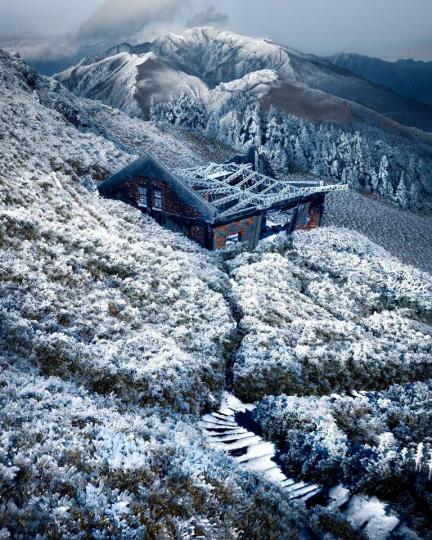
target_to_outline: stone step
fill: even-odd
[[[235,422],[234,415],[235,414],[224,414],[219,411],[220,412],[217,412],[211,413],[211,416],[223,420],[228,420],[234,422]]]
[[[242,463],[243,466],[252,472],[261,473],[266,474],[262,471],[271,470],[275,463],[274,463],[272,459],[272,455],[266,455],[264,456],[259,456],[252,458],[247,461]]]
[[[199,423],[200,427],[205,429],[208,428],[216,428],[228,430],[234,430],[239,428],[239,426],[237,425],[229,425],[223,424],[219,421],[220,422],[215,422],[207,420],[201,420]]]
[[[250,436],[244,439],[236,440],[233,442],[224,441],[218,442],[213,442],[212,445],[215,448],[219,448],[225,450],[231,450],[243,448],[248,448],[260,442],[262,440],[258,436],[251,434]]]
[[[289,493],[296,491],[305,487],[309,485],[308,484],[302,481],[298,481],[291,484],[289,486],[285,486],[286,491]]]
[[[310,484],[312,485],[307,485],[298,489],[294,491],[289,491],[289,496],[290,500],[293,500],[299,498],[303,498],[304,496],[311,495],[315,495],[323,489],[319,486],[315,484]]]
[[[240,463],[247,461],[253,458],[257,458],[265,456],[269,456],[274,457],[274,447],[272,443],[262,441],[262,442],[248,448],[247,454],[240,459],[236,460]]]
[[[202,421],[206,422],[210,422],[222,425],[229,426],[233,426],[238,427],[238,425],[235,421],[228,418],[225,418],[221,419],[216,417],[212,414],[207,414],[202,417]]]
[[[253,472],[260,473],[268,480],[281,486],[286,492],[290,500],[301,500],[312,505],[317,503],[322,504],[323,499],[319,497],[324,495],[328,501],[326,507],[330,510],[340,510],[345,517],[357,531],[361,531],[371,540],[386,540],[396,529],[400,530],[403,526],[395,515],[386,515],[386,505],[376,498],[358,495],[353,495],[341,483],[327,490],[316,484],[312,484],[287,478],[275,461],[275,447],[273,443],[264,441],[256,434],[238,425],[235,419],[235,413],[253,410],[254,405],[245,405],[232,396],[226,395],[223,406],[216,412],[203,416],[200,425],[208,438],[209,444],[215,449],[227,452],[233,457],[238,464]],[[374,394],[370,392],[353,390],[348,394],[350,397],[367,399]],[[344,396],[338,394],[332,394],[332,398],[341,400]]]
[[[393,515],[387,515],[386,509],[386,505],[377,498],[360,495],[354,495],[351,499],[344,513],[347,520],[351,523],[354,528],[358,529],[362,528],[369,538],[379,540],[385,539],[399,524],[399,519]]]
[[[233,442],[239,440],[246,439],[255,436],[252,432],[249,432],[245,430],[243,432],[236,430],[232,432],[225,433],[221,434],[217,433],[216,434],[212,433],[208,434],[211,438],[212,444],[215,442]]]
[[[329,496],[328,509],[340,509],[347,505],[351,499],[350,491],[341,484],[339,484],[329,489]]]

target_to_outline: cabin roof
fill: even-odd
[[[196,191],[190,187],[188,183],[167,168],[164,164],[159,161],[150,153],[145,153],[144,155],[103,182],[98,187],[99,192],[105,196],[113,195],[116,189],[126,183],[136,181],[137,177],[142,176],[149,178],[166,181],[181,198],[186,202],[199,209],[203,217],[210,220],[214,218],[216,213],[215,208],[211,205]]]
[[[250,163],[227,163],[223,164],[209,163],[209,165],[171,171],[151,154],[147,153],[140,158],[105,181],[98,188],[100,193],[107,196],[112,195],[117,187],[125,183],[136,180],[139,175],[168,182],[185,202],[197,208],[205,220],[211,222],[224,222],[265,210],[269,210],[294,205],[308,197],[321,193],[346,190],[346,184],[327,185],[311,176],[306,178],[292,175],[283,179],[276,179],[257,172]]]
[[[314,177],[303,177],[292,175],[283,179],[274,178],[255,171],[251,163],[229,163],[221,164],[211,163],[206,166],[196,167],[188,169],[177,169],[176,174],[189,184],[192,188],[206,199],[216,210],[217,220],[227,220],[241,213],[259,210],[266,211],[296,204],[305,198],[315,194],[346,190],[347,185],[325,185],[324,182]]]

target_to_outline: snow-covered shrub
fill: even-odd
[[[270,396],[260,401],[253,413],[253,418],[266,438],[276,442],[279,446],[281,459],[287,469],[306,478],[330,485],[342,482],[354,490],[369,493],[394,502],[403,514],[412,515],[418,528],[426,528],[431,525],[425,512],[432,499],[431,453],[432,449],[432,379],[422,383],[418,382],[405,385],[394,385],[387,390],[356,397],[335,395],[322,397]]]
[[[234,462],[220,453],[206,450],[199,433],[182,419],[167,416],[163,421],[157,411],[127,405],[112,397],[92,395],[77,386],[54,377],[45,378],[24,362],[9,357],[0,359],[0,422],[2,426],[0,453],[0,531],[14,538],[52,537],[63,538],[179,538],[184,531],[194,529],[198,536],[223,540],[239,538],[241,530],[246,538],[295,537],[303,516],[288,505],[281,491],[268,485],[258,485],[253,477],[235,467]]]
[[[17,59],[0,56],[0,75],[6,83],[1,87],[0,132],[6,134],[0,141],[0,240],[2,251],[0,263],[0,318],[5,347],[39,363],[46,372],[78,378],[100,392],[114,392],[129,400],[173,405],[177,410],[198,412],[207,406],[215,406],[224,383],[224,350],[233,328],[229,307],[222,296],[228,284],[225,275],[218,270],[215,258],[184,238],[163,229],[137,211],[122,204],[100,199],[88,186],[106,172],[118,169],[135,158],[102,137],[79,131],[52,104],[57,98],[78,107],[79,99],[68,95],[64,87],[51,92],[49,81],[34,74],[36,83],[28,87],[26,66]]]
[[[93,387],[105,392],[115,391],[127,399],[154,400],[175,405],[179,409],[200,410],[205,403],[213,403],[223,386],[224,372],[223,349],[233,327],[228,307],[222,295],[225,286],[223,274],[218,271],[212,258],[179,235],[173,235],[139,213],[120,204],[99,200],[65,177],[61,179],[63,189],[53,186],[42,191],[37,182],[30,178],[7,183],[4,194],[15,202],[15,209],[3,211],[0,218],[3,254],[1,264],[1,319],[7,347],[33,358],[49,373],[69,373],[88,381]]]
[[[406,382],[424,379],[432,375],[432,279],[429,275],[402,264],[360,235],[346,230],[324,228],[309,233],[299,232],[294,235],[293,245],[280,252],[276,248],[262,248],[251,254],[244,253],[228,263],[234,293],[242,314],[239,330],[243,338],[233,365],[234,389],[244,400],[253,401],[267,394],[323,394],[355,388],[368,389],[384,388],[395,382]]]

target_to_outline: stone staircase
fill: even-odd
[[[290,500],[303,500],[307,505],[320,504],[330,509],[339,510],[357,531],[361,531],[372,540],[384,540],[397,533],[397,538],[415,538],[414,534],[403,526],[397,516],[387,513],[386,504],[376,498],[363,495],[352,495],[349,490],[340,484],[328,489],[313,483],[308,483],[287,477],[283,472],[275,459],[276,449],[273,443],[264,441],[261,437],[241,426],[236,419],[237,414],[253,410],[254,405],[244,404],[232,395],[226,392],[219,411],[203,416],[200,425],[211,447],[225,452],[232,456],[237,463],[252,472],[260,473],[269,481],[279,484],[287,493]],[[367,392],[351,392],[352,397],[369,397]]]

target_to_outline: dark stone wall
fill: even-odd
[[[201,215],[197,209],[183,202],[172,188],[165,182],[155,179],[149,179],[143,176],[140,176],[127,183],[118,188],[118,192],[119,198],[135,206],[138,206],[138,199],[139,195],[138,190],[139,186],[147,186],[148,190],[148,195],[147,199],[148,209],[153,212],[162,212],[168,214],[186,218],[199,218]],[[162,193],[162,210],[153,209],[154,201],[152,188],[160,189]]]

